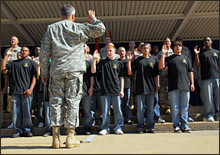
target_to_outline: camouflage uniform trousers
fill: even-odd
[[[83,72],[71,72],[73,73],[68,73],[52,75],[50,77],[49,89],[50,105],[50,114],[51,126],[59,126],[64,125],[64,127],[68,127],[75,128],[79,126],[79,106],[83,93],[82,89],[83,79]]]
[[[164,104],[166,108],[170,108],[170,105],[168,95],[168,76],[163,76],[161,81],[160,82],[160,88],[158,94],[159,92],[158,96],[159,94],[159,101],[160,105],[162,103]]]

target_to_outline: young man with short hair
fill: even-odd
[[[102,118],[101,131],[98,133],[101,135],[105,135],[109,133],[109,129],[110,121],[109,112],[111,104],[113,105],[114,117],[115,126],[114,130],[116,134],[122,135],[123,133],[122,128],[124,120],[123,115],[121,109],[121,102],[120,97],[123,98],[124,96],[124,80],[123,76],[124,76],[123,70],[122,63],[116,59],[115,58],[115,48],[113,44],[111,44],[106,47],[107,51],[107,58],[103,60],[98,61],[100,57],[97,50],[94,53],[93,57],[92,68],[91,69],[92,73],[97,73],[101,78],[101,94],[102,114]]]
[[[189,105],[190,91],[194,91],[194,85],[193,70],[192,65],[190,59],[186,56],[182,54],[181,54],[183,46],[181,42],[178,41],[174,43],[174,54],[168,57],[166,57],[168,50],[167,46],[163,45],[162,50],[162,55],[159,64],[159,68],[164,69],[167,65],[168,69],[168,92],[171,108],[171,113],[174,130],[174,132],[178,133],[183,132],[191,132],[191,130],[188,126],[188,111]]]
[[[14,127],[17,131],[17,133],[12,136],[13,138],[20,137],[21,134],[25,134],[27,137],[31,137],[34,135],[30,132],[33,126],[31,118],[31,112],[32,92],[34,87],[36,83],[37,65],[34,61],[28,59],[28,57],[30,53],[28,48],[26,47],[22,47],[21,52],[21,59],[10,62],[7,65],[8,59],[12,54],[13,52],[13,48],[10,48],[5,57],[2,63],[1,68],[3,71],[8,70],[11,76],[10,77],[9,83],[11,87],[10,90],[11,95],[12,93],[13,101],[13,106],[14,104],[13,112],[15,117],[13,119]]]

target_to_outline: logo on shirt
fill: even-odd
[[[214,51],[213,56],[217,56],[217,53],[215,52]]]
[[[151,62],[149,64],[153,69],[153,63]]]
[[[187,63],[185,58],[184,60],[183,58],[183,63]]]
[[[24,67],[28,67],[28,63],[26,62],[24,65]]]
[[[117,64],[113,64],[113,68],[116,69],[117,69]]]

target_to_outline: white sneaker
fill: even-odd
[[[38,126],[38,127],[42,128],[40,127],[44,127],[44,123],[42,122],[40,122]]]
[[[104,129],[100,131],[99,134],[100,135],[107,135],[108,133],[108,131]]]
[[[14,128],[14,124],[12,123],[6,128],[10,128],[10,129]]]
[[[121,129],[117,129],[115,132],[115,134],[119,135],[123,135],[124,134],[122,130]]]
[[[204,117],[203,120],[203,121],[214,122],[214,118],[213,117],[209,117],[208,119]]]

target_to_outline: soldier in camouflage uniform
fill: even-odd
[[[162,105],[164,105],[166,109],[165,114],[169,114],[171,113],[170,108],[170,106],[168,96],[168,75],[167,68],[165,68],[160,70],[160,87],[158,95],[159,93],[159,102],[162,107],[164,106]],[[166,45],[168,50],[168,52],[166,56],[167,57],[171,56],[172,54],[173,56],[173,51],[171,47],[171,42],[170,38],[166,37],[164,41],[164,45]],[[159,61],[162,55],[162,51],[161,51],[158,53]]]
[[[51,124],[53,132],[53,140],[52,144],[53,148],[59,148],[61,144],[59,137],[59,127],[64,124],[67,129],[68,135],[66,141],[66,147],[71,148],[80,145],[80,142],[74,138],[75,128],[79,126],[79,104],[82,96],[82,92],[83,74],[86,70],[85,60],[84,55],[85,44],[89,37],[96,38],[102,36],[105,32],[105,26],[101,21],[96,19],[94,11],[90,10],[88,12],[88,18],[91,24],[83,24],[74,22],[75,16],[75,9],[72,5],[68,4],[64,4],[62,8],[61,7],[62,20],[53,24],[49,25],[45,34],[42,40],[41,51],[39,56],[41,67],[41,75],[43,83],[47,84],[46,83],[49,73],[50,75],[49,84],[50,108],[50,114]],[[49,72],[48,71],[49,61],[50,57],[52,61]],[[67,106],[66,114],[63,113],[64,106]],[[64,116],[66,116],[65,122],[64,120]]]

